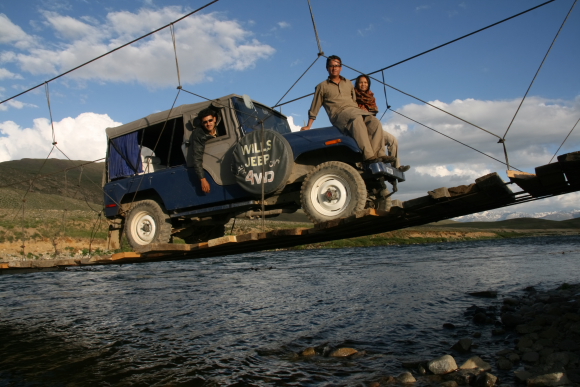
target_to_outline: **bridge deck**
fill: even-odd
[[[107,257],[97,257],[81,259],[61,259],[33,261],[15,261],[0,263],[0,273],[27,271],[53,270],[69,266],[115,264],[189,259],[238,254],[280,248],[375,234],[420,225],[451,218],[573,192],[580,191],[580,151],[558,156],[558,162],[537,167],[534,174],[512,171],[508,171],[509,183],[505,183],[495,172],[479,178],[472,184],[448,188],[444,187],[429,191],[428,195],[394,205],[388,212],[368,209],[349,217],[318,224],[313,228],[281,229],[263,233],[250,233],[233,236],[227,236],[196,244],[153,244],[138,252],[120,253]],[[510,189],[509,185],[519,187],[515,192]]]

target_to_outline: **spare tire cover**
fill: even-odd
[[[290,144],[280,133],[266,129],[253,131],[245,136],[235,145],[233,153],[234,160],[232,167],[232,171],[236,177],[238,184],[246,191],[257,196],[261,196],[262,192],[262,184],[264,184],[264,194],[270,194],[282,189],[289,177],[292,170],[293,162],[293,153]]]

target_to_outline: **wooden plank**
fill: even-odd
[[[507,172],[509,179],[523,190],[529,193],[535,197],[544,195],[545,190],[540,183],[540,182],[536,175],[534,174],[524,172],[509,170]]]
[[[451,196],[449,191],[447,187],[443,187],[430,191],[428,191],[429,196],[433,199],[438,201],[443,200],[448,200]]]
[[[236,236],[230,235],[226,236],[225,236],[218,238],[212,239],[207,242],[208,243],[208,247],[212,247],[233,243],[237,243],[237,239]]]
[[[560,163],[554,163],[550,164],[544,165],[535,168],[536,174],[539,180],[541,185],[546,189],[559,191],[567,188],[567,183],[562,169]]]
[[[300,236],[302,235],[304,230],[308,230],[310,228],[296,228],[292,229],[287,229],[273,230],[265,234],[267,238],[287,236]]]
[[[513,197],[513,193],[497,173],[494,172],[476,179],[475,181],[479,189],[480,189],[489,195],[500,198]]]
[[[121,259],[130,258],[140,258],[141,256],[141,254],[140,253],[132,252],[120,252],[122,253],[117,253],[112,255],[110,259],[111,260],[113,261]]]
[[[406,210],[414,210],[414,211],[420,208],[431,205],[435,202],[434,201],[430,196],[425,196],[414,199],[403,202],[403,208]]]
[[[393,199],[392,201],[392,205],[391,208],[396,207],[403,208],[403,202],[401,200],[397,199]]]
[[[568,181],[572,185],[580,185],[580,152],[574,152],[558,156],[558,161]]]
[[[9,269],[9,267],[10,267],[8,262],[3,262],[1,263],[0,264],[0,269]]]
[[[260,233],[258,233],[252,232],[254,233],[250,233],[238,235],[236,237],[238,243],[241,243],[251,241],[255,241],[260,239]]]
[[[450,192],[451,197],[453,197],[474,193],[479,192],[479,190],[478,186],[474,183],[473,184],[467,185],[462,185],[454,187],[448,188],[449,194]]]

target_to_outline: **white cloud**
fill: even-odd
[[[9,18],[4,14],[0,13],[0,44],[13,44],[20,48],[26,48],[34,43],[34,38],[29,35],[25,32],[18,26],[11,22]]]
[[[297,125],[294,123],[294,119],[292,116],[288,116],[288,121],[290,128],[292,132],[300,131],[301,127],[302,126]]]
[[[77,118],[69,117],[54,123],[55,136],[57,145],[71,160],[95,160],[105,157],[106,143],[105,128],[117,126],[121,124],[112,120],[108,115],[88,112],[80,114]],[[46,158],[52,147],[52,132],[50,121],[45,118],[38,118],[33,120],[33,128],[23,128],[12,121],[7,121],[0,123],[0,162],[25,158]],[[50,157],[67,158],[56,149]]]
[[[37,107],[37,105],[26,103],[21,102],[13,99],[8,101],[3,104],[0,104],[0,111],[6,111],[10,107],[17,109],[21,109],[24,107]]]
[[[8,70],[4,68],[0,68],[0,80],[5,79],[23,79],[21,78],[23,77],[18,74],[13,73]]]
[[[288,28],[292,25],[290,23],[283,21],[282,22],[278,22],[278,26],[281,28]]]
[[[20,53],[3,53],[2,60],[14,62],[24,71],[34,74],[56,74],[64,72],[111,50],[150,31],[151,26],[162,26],[187,13],[180,7],[166,7],[158,10],[142,9],[135,13],[125,11],[109,13],[104,23],[96,26],[84,21],[52,12],[45,12],[46,27],[54,31],[63,41],[53,47],[33,47]],[[209,73],[213,71],[241,71],[253,67],[258,60],[271,56],[276,51],[270,46],[259,42],[236,21],[225,20],[216,13],[192,15],[176,24],[175,30],[181,79],[184,84],[191,84],[210,79]],[[71,73],[69,77],[78,79],[120,82],[137,82],[151,86],[176,85],[177,81],[173,44],[169,28],[122,49],[102,59]]]
[[[402,164],[408,164],[413,167],[406,175],[407,181],[400,184],[396,198],[404,200],[426,195],[429,190],[441,187],[450,187],[473,183],[475,179],[493,171],[497,172],[507,181],[505,174],[506,166],[396,114],[392,114],[383,124],[384,129],[394,134],[399,139],[399,153]],[[556,150],[580,116],[580,96],[573,101],[551,100],[538,97],[528,97],[508,133],[506,142],[510,163],[515,167],[533,173],[536,166],[547,164]],[[497,138],[426,105],[410,104],[396,110],[407,116],[496,158],[505,161],[502,147]],[[501,136],[506,131],[520,100],[486,101],[466,99],[446,103],[438,100],[431,103]],[[578,150],[580,132],[574,131],[559,154]],[[550,200],[549,204],[558,207],[570,205],[568,195]]]

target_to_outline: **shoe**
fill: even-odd
[[[412,167],[408,165],[403,165],[405,166],[401,166],[397,169],[401,172],[405,172],[407,171]]]
[[[392,163],[396,161],[396,157],[392,156],[383,156],[379,157],[382,162],[387,163]]]
[[[380,160],[376,158],[373,158],[365,160],[366,163],[371,164],[379,162]]]

